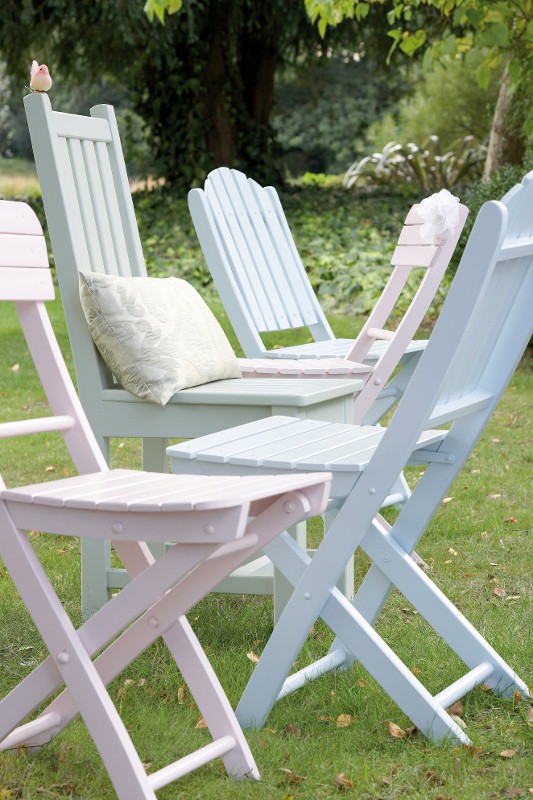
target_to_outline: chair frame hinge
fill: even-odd
[[[454,453],[439,451],[426,450],[422,448],[423,449],[417,449],[411,456],[409,460],[410,463],[441,463],[449,465],[455,464],[456,460],[456,456]],[[423,458],[418,457],[423,455]]]

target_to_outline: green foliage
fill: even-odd
[[[500,72],[505,61],[511,64],[512,81],[516,82],[527,73],[531,57],[531,43],[533,28],[533,4],[528,0],[416,0],[409,2],[402,0],[388,0],[387,21],[391,28],[388,32],[393,41],[391,53],[397,48],[410,57],[427,44],[424,60],[425,67],[430,68],[434,61],[446,56],[462,54],[473,49],[484,52],[484,57],[477,70],[477,79],[482,87],[487,88]],[[345,17],[352,18],[362,9],[365,15],[373,4],[382,6],[387,0],[306,0],[306,8],[312,20],[318,24],[319,30],[323,36],[328,27],[338,25]],[[436,12],[442,19],[443,23],[437,36],[428,38],[427,30]]]
[[[358,53],[347,49],[323,49],[320,56],[280,71],[276,83],[276,97],[272,117],[272,122],[282,162],[292,176],[306,171],[338,174],[345,171],[355,154],[364,155],[366,132],[369,125],[388,109],[392,109],[409,87],[402,70],[393,71],[376,61],[375,57],[366,53],[362,44]]]
[[[420,147],[411,142],[404,145],[396,142],[389,142],[380,153],[374,153],[355,163],[346,172],[344,183],[347,188],[360,184],[370,185],[397,184],[408,183],[417,185],[422,191],[436,191],[443,188],[451,189],[464,182],[470,180],[480,174],[484,158],[485,148],[475,143],[473,136],[466,136],[451,149],[443,153],[438,135],[431,135]]]
[[[473,135],[478,141],[486,143],[491,126],[500,83],[494,81],[487,90],[481,89],[475,77],[475,70],[481,59],[478,54],[472,53],[463,60],[449,57],[439,63],[435,63],[430,72],[423,72],[417,67],[412,72],[411,79],[412,93],[399,100],[394,114],[389,113],[370,126],[367,132],[367,140],[372,148],[381,149],[389,141],[422,143],[430,133],[438,135],[443,148],[450,149],[453,143],[467,135]]]

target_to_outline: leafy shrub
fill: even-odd
[[[442,154],[439,136],[431,135],[420,147],[412,142],[405,145],[390,141],[380,153],[374,153],[351,165],[345,175],[344,184],[348,189],[359,183],[374,185],[410,183],[417,185],[424,191],[434,191],[444,188],[450,189],[462,182],[469,180],[480,175],[485,156],[486,148],[477,144],[472,136],[466,136],[446,153]]]

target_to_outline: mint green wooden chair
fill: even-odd
[[[305,418],[350,421],[353,395],[363,384],[357,379],[338,380],[324,379],[301,380],[269,379],[224,380],[178,392],[164,408],[137,398],[118,385],[93,344],[79,300],[78,270],[129,276],[146,276],[146,268],[113,107],[102,105],[92,108],[90,117],[53,111],[47,94],[32,93],[24,101],[73,356],[81,402],[108,464],[110,438],[142,437],[144,470],[167,471],[166,443],[169,438],[189,438],[280,413]],[[127,583],[126,571],[112,566],[109,542],[86,538],[82,542],[82,609],[86,615],[101,607],[115,590]],[[288,590],[285,580],[274,575],[268,558],[261,556],[216,587],[220,592],[272,594],[277,580],[275,606],[282,607]],[[305,538],[304,522],[295,533],[302,542]]]

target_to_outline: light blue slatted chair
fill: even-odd
[[[515,693],[532,698],[526,684],[409,557],[485,428],[533,333],[533,171],[500,202],[487,202],[479,214],[438,321],[416,371],[387,428],[272,418],[169,448],[173,471],[182,473],[241,474],[291,474],[294,470],[333,472],[331,502],[339,512],[312,559],[285,533],[265,550],[295,588],[259,660],[236,712],[243,726],[262,727],[274,703],[325,672],[360,662],[423,733],[437,742],[448,738],[468,745],[471,740],[445,709],[482,682],[507,698]],[[466,674],[433,696],[376,632],[374,625],[393,586],[401,592],[468,667]],[[392,526],[378,512],[389,489],[408,463],[426,469]],[[291,669],[317,617],[321,617],[336,635],[329,652],[316,662],[290,675]],[[333,587],[348,558],[360,546],[373,563],[351,604]]]
[[[263,187],[237,170],[222,167],[210,172],[203,189],[192,189],[188,195],[189,208],[204,256],[227,314],[247,358],[290,359],[325,359],[347,357],[356,340],[336,338],[316,297],[298,252],[275,187]],[[374,424],[388,412],[404,391],[426,343],[414,340],[407,345],[400,360],[401,368],[380,394],[365,417],[365,421]],[[268,350],[261,339],[261,333],[286,331],[299,328],[307,329],[313,342]],[[373,366],[386,349],[389,341],[387,331],[376,331],[371,348],[364,354],[364,362]]]

